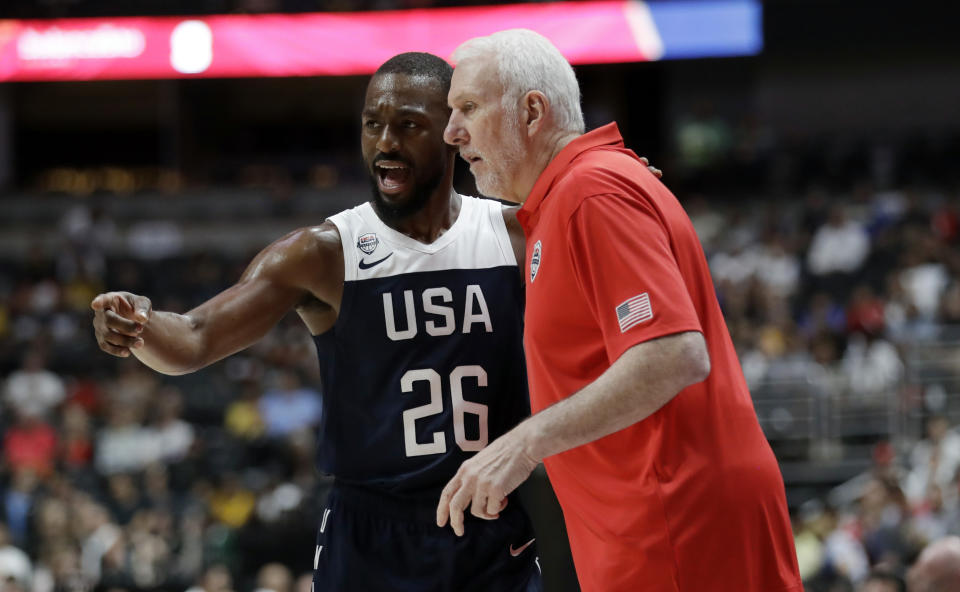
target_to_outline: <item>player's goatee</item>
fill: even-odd
[[[430,178],[423,183],[415,186],[411,189],[411,194],[407,201],[397,204],[391,204],[384,198],[379,189],[376,176],[368,176],[371,187],[374,206],[378,213],[385,222],[401,220],[411,216],[422,210],[432,194],[442,181],[444,176],[444,170],[440,169]]]

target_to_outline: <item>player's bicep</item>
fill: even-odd
[[[259,253],[249,265],[237,283],[187,314],[201,343],[207,364],[248,347],[264,336],[281,318],[311,295],[306,279],[311,271],[316,274],[319,262],[308,236],[304,236],[306,230],[293,233],[275,242]]]
[[[652,206],[635,196],[599,195],[586,199],[570,219],[568,233],[575,278],[602,331],[609,357],[615,359],[630,346],[652,339],[685,331],[701,331],[699,320],[672,249],[668,231]]]
[[[269,276],[260,275],[244,278],[223,292],[187,313],[207,365],[248,347],[264,336],[302,297],[302,291],[279,283]]]

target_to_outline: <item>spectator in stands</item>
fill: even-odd
[[[48,495],[35,506],[34,515],[35,541],[37,547],[44,548],[49,546],[58,541],[69,539],[69,513],[67,505],[63,500]]]
[[[817,527],[824,533],[824,560],[826,569],[833,574],[839,575],[855,583],[860,581],[866,577],[869,571],[870,562],[866,552],[861,543],[853,533],[849,524],[841,523],[836,511],[828,507],[823,514],[822,523]]]
[[[96,447],[96,455],[95,462],[97,470],[105,476],[123,472],[138,472],[159,458],[155,439],[152,432],[142,426],[137,415],[138,411],[132,404],[117,402],[108,411],[108,425],[102,429]]]
[[[808,337],[823,333],[834,335],[840,335],[845,334],[846,326],[846,313],[843,307],[839,304],[826,292],[820,291],[813,294],[806,303],[799,316],[798,324],[803,334]]]
[[[702,195],[694,195],[683,200],[683,204],[693,224],[700,241],[704,244],[704,249],[708,257],[712,255],[711,251],[715,240],[726,232],[726,220],[722,213]]]
[[[11,470],[17,471],[27,469],[38,473],[44,476],[51,474],[57,454],[57,435],[52,426],[38,416],[18,413],[17,421],[6,430],[3,439],[3,459]]]
[[[872,566],[883,565],[895,568],[902,567],[909,552],[909,546],[904,527],[909,510],[905,497],[896,480],[878,479],[868,480],[859,499],[856,527]]]
[[[245,384],[242,388],[240,397],[229,404],[225,413],[224,424],[229,433],[242,440],[254,441],[263,436],[265,429],[264,422],[259,409],[259,392],[257,384]]]
[[[171,531],[172,519],[164,509],[142,509],[135,514],[126,529],[126,538],[129,542],[124,569],[129,572],[138,589],[145,590],[170,585],[175,558],[172,548]]]
[[[861,333],[875,335],[879,335],[883,333],[885,326],[885,306],[883,300],[875,295],[871,287],[866,284],[860,284],[854,290],[851,296],[846,315],[846,328],[849,333]]]
[[[951,244],[956,242],[960,236],[960,213],[956,205],[956,195],[953,201],[947,200],[940,204],[933,213],[931,219],[931,227],[937,237],[945,244]]]
[[[233,592],[232,576],[229,570],[225,565],[217,563],[210,566],[205,570],[199,584],[189,588],[186,592]]]
[[[239,528],[246,524],[255,509],[256,497],[253,492],[243,486],[239,477],[234,473],[227,473],[220,478],[220,484],[214,491],[209,500],[210,510],[213,516],[224,524],[234,529]]]
[[[313,574],[310,572],[305,572],[298,576],[294,583],[293,592],[313,592]]]
[[[154,405],[155,418],[152,426],[158,460],[167,463],[175,463],[185,459],[193,446],[194,440],[194,427],[181,418],[182,402],[182,394],[178,388],[171,386],[164,386],[157,393]]]
[[[267,437],[282,438],[303,429],[316,427],[320,421],[322,410],[321,394],[316,391],[303,386],[297,373],[291,370],[280,370],[276,378],[276,387],[266,392],[261,398],[259,404],[260,412],[266,427]]]
[[[949,419],[941,415],[933,415],[926,422],[926,438],[915,444],[910,455],[910,469],[905,482],[905,491],[909,500],[914,504],[922,503],[928,492],[930,485],[937,485],[941,492],[948,491],[960,467],[960,435],[950,429]]]
[[[832,208],[827,222],[818,228],[812,238],[807,255],[807,265],[810,273],[819,279],[818,286],[822,289],[830,292],[835,296],[845,294],[851,286],[856,273],[860,270],[870,252],[870,239],[861,224],[847,218],[843,206],[837,205]]]
[[[915,505],[910,523],[910,530],[913,537],[924,545],[943,537],[949,534],[950,522],[950,511],[944,500],[943,490],[936,483],[930,483],[927,488],[926,495],[922,502]]]
[[[23,550],[10,544],[6,536],[6,532],[0,523],[0,591],[5,592],[31,592],[33,575],[33,567],[29,557]]]
[[[21,368],[10,375],[6,383],[4,398],[5,402],[14,412],[27,417],[43,419],[58,405],[62,402],[65,396],[65,387],[61,378],[44,367],[46,363],[43,354],[35,348],[25,354]]]
[[[939,244],[930,235],[923,235],[915,238],[904,254],[904,262],[899,278],[910,302],[922,318],[930,320],[935,319],[940,307],[940,299],[950,282],[949,271],[941,260]]]
[[[861,584],[857,587],[856,592],[907,592],[906,584],[903,578],[895,573],[889,571],[877,570],[873,570]]]
[[[788,238],[780,235],[775,232],[770,232],[758,254],[756,266],[756,276],[767,288],[774,295],[781,300],[788,298],[794,294],[800,277],[801,267],[799,258],[787,245]]]
[[[59,449],[59,461],[66,470],[82,470],[89,466],[93,458],[93,443],[89,416],[86,410],[80,404],[67,404],[63,411],[60,433],[61,437]]]
[[[80,559],[77,549],[68,541],[61,538],[41,548],[34,573],[33,592],[79,592],[90,589],[90,584],[85,579],[80,569]]]
[[[944,324],[960,324],[960,281],[954,279],[943,295],[941,302],[939,315],[940,321]]]
[[[107,388],[108,392],[107,401],[108,406],[125,405],[129,407],[132,414],[136,417],[141,417],[146,413],[147,409],[160,386],[160,382],[156,375],[135,362],[124,360],[119,362],[117,371]],[[106,409],[108,416],[111,409]]]
[[[748,250],[745,245],[740,245],[729,251],[722,251],[715,254],[710,260],[711,274],[717,283],[739,284],[748,281],[756,272],[759,264],[757,253],[752,250]]]
[[[889,401],[900,385],[904,375],[904,365],[895,346],[875,333],[856,333],[850,337],[842,362],[843,370],[852,395],[864,400],[871,400],[879,405]]]
[[[916,340],[928,340],[935,336],[939,330],[935,320],[922,315],[905,287],[903,275],[899,269],[888,273],[885,280],[886,290],[886,304],[884,310],[884,319],[888,328],[887,332],[891,338],[901,342],[908,342]]]
[[[170,488],[169,472],[166,465],[161,462],[156,462],[148,466],[143,473],[143,499],[145,507],[175,509],[180,510],[185,500],[179,500]]]
[[[124,543],[122,529],[112,521],[108,510],[90,499],[84,499],[78,503],[75,509],[77,511],[78,533],[81,537],[81,545],[80,568],[86,582],[100,582],[104,574],[104,568],[113,569],[117,563],[117,555],[123,551]]]
[[[827,397],[839,392],[843,392],[845,381],[837,363],[839,357],[838,350],[838,338],[834,335],[825,332],[821,332],[811,337],[808,342],[812,362],[809,367],[808,381],[818,395],[822,397]]]
[[[285,565],[278,563],[268,563],[259,570],[257,578],[257,587],[255,592],[291,592],[292,582],[292,575],[289,569]]]
[[[792,523],[798,559],[799,572],[803,581],[807,582],[818,575],[824,567],[825,554],[823,542],[825,533],[818,527],[818,523],[823,521],[823,506],[818,500],[811,500],[804,504],[794,513]]]
[[[124,525],[129,523],[137,512],[145,506],[141,496],[141,490],[133,475],[126,473],[112,474],[108,479],[108,496],[107,505],[117,524]]]

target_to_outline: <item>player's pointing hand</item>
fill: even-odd
[[[95,312],[93,323],[97,342],[103,351],[119,357],[129,357],[131,348],[143,347],[144,341],[140,335],[144,327],[149,321],[152,310],[151,301],[146,297],[125,292],[110,292],[96,296],[90,306]]]
[[[507,496],[526,480],[540,461],[527,451],[524,425],[523,424],[502,436],[461,465],[457,473],[443,489],[437,510],[437,525],[443,528],[448,522],[458,536],[464,535],[464,513],[468,505],[475,517],[489,520],[497,518],[507,503]]]

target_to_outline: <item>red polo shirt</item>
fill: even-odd
[[[715,294],[705,257],[689,218],[675,198],[624,145],[615,123],[575,138],[543,171],[518,215],[527,237],[525,343],[532,408],[536,412],[570,395],[595,380],[630,347],[655,338],[686,331],[704,334],[713,367],[707,380],[683,390],[655,414],[619,432],[546,459],[547,471],[564,511],[578,575],[584,592],[773,592],[801,590],[782,478],[775,458],[761,430]]]

